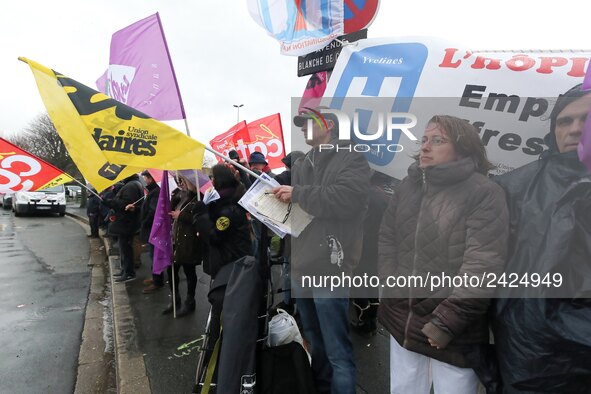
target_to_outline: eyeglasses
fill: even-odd
[[[286,223],[289,218],[290,214],[291,214],[292,204],[291,202],[288,203],[287,212],[282,222],[284,224]]]
[[[290,216],[292,208],[292,204],[293,203],[289,202],[287,207],[287,211],[286,214],[281,222],[283,224],[285,224],[288,220]],[[272,220],[276,220],[264,214],[259,212],[259,215],[266,217]]]
[[[420,141],[416,141],[416,144],[420,146],[424,145],[424,144],[428,143],[432,146],[439,146],[446,143],[449,143],[450,141],[441,136],[434,136],[429,139],[428,137],[424,136]]]

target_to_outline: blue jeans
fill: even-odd
[[[356,371],[352,344],[349,333],[348,310],[349,299],[344,298],[298,298],[297,303],[303,329],[303,336],[310,346],[312,361],[312,368],[318,393],[347,394],[354,394],[356,390]]]

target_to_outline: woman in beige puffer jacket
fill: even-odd
[[[432,380],[437,393],[477,393],[478,379],[463,355],[489,342],[487,313],[494,288],[487,288],[488,278],[501,273],[505,263],[509,223],[508,212],[503,190],[486,176],[491,166],[487,159],[485,150],[474,127],[466,121],[450,116],[435,116],[428,123],[416,162],[410,166],[407,177],[397,187],[382,222],[379,241],[380,276],[419,277],[427,283],[409,283],[404,287],[387,287],[384,292],[378,314],[379,320],[391,335],[391,393],[429,393]],[[462,277],[463,284],[456,278],[455,285],[443,282],[442,278]]]

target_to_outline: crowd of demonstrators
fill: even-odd
[[[498,299],[494,288],[461,286],[422,293],[420,289],[404,288],[382,293],[378,319],[390,334],[390,393],[429,393],[432,388],[439,393],[478,393],[480,383],[491,393],[549,392],[564,393],[587,392],[591,379],[591,294],[590,268],[591,255],[590,174],[577,157],[576,150],[591,103],[591,93],[577,87],[560,96],[550,116],[550,132],[545,139],[548,150],[535,162],[500,177],[492,178],[485,148],[474,127],[464,120],[449,116],[435,116],[429,122],[407,177],[395,187],[386,212],[382,216],[383,204],[378,203],[372,220],[366,215],[364,234],[358,233],[358,238],[372,244],[376,237],[375,229],[380,223],[378,250],[381,275],[425,275],[429,272],[443,272],[453,276],[495,274],[499,277],[503,271],[520,273],[560,273],[569,280],[569,295],[553,291],[528,293],[528,298],[517,293]],[[320,251],[315,257],[314,245],[337,232],[333,220],[346,221],[348,212],[364,212],[363,197],[351,186],[342,194],[334,193],[339,174],[361,168],[350,162],[332,168],[334,158],[315,149],[319,144],[332,142],[327,133],[315,129],[310,144],[314,148],[294,165],[292,185],[275,189],[276,197],[286,202],[298,202],[305,211],[314,215],[313,221],[294,242],[292,273],[297,280],[298,270],[305,268],[306,263],[314,262],[315,273],[325,273]],[[318,299],[313,292],[310,298],[297,299],[305,339],[309,345],[318,392],[355,392],[355,372],[343,305],[338,299]],[[350,249],[332,255],[356,258],[355,243],[335,236],[327,245]],[[371,264],[371,246],[364,245],[363,265]],[[306,132],[306,117],[295,117],[294,122]],[[356,196],[355,206],[346,207],[347,197]],[[370,196],[384,198],[373,188],[367,187]],[[363,174],[357,173],[348,179],[363,180]],[[321,184],[322,194],[314,193]],[[331,215],[339,207],[337,218]]]
[[[338,121],[329,114],[326,128],[308,120],[308,116],[303,115],[294,118],[294,123],[301,128],[306,136],[311,136],[305,140],[312,148],[306,155],[295,162],[292,168],[292,186],[283,185],[274,189],[275,196],[285,203],[297,203],[305,211],[315,217],[297,238],[292,239],[292,283],[304,274],[336,275],[342,272],[350,275],[359,260],[362,247],[363,227],[358,225],[364,219],[366,212],[367,191],[369,187],[369,165],[364,155],[350,150],[352,141],[338,141]],[[356,370],[350,333],[348,316],[349,300],[347,290],[337,296],[319,291],[312,291],[308,294],[298,296],[297,303],[303,330],[302,334],[309,345],[315,382],[319,392],[345,393],[356,393]],[[321,150],[319,145],[332,143],[333,149]],[[308,123],[312,124],[313,130],[308,134]]]
[[[256,173],[271,175],[281,186],[272,189],[277,200],[298,206],[314,218],[297,238],[285,237],[279,250],[293,283],[301,283],[302,275],[376,274],[381,277],[422,276],[440,272],[452,276],[536,272],[541,274],[559,272],[570,279],[571,296],[555,293],[505,293],[501,299],[492,287],[384,288],[378,300],[373,293],[352,300],[346,287],[328,294],[329,289],[314,288],[293,293],[318,393],[355,393],[356,371],[350,327],[364,335],[374,335],[379,321],[390,335],[390,393],[477,393],[482,383],[489,393],[551,392],[564,393],[587,392],[591,379],[591,201],[590,173],[579,161],[575,152],[591,102],[591,94],[576,87],[559,98],[550,117],[550,132],[544,140],[548,148],[537,161],[499,177],[490,177],[491,164],[476,129],[465,120],[445,115],[434,116],[427,125],[408,175],[401,182],[371,170],[365,156],[351,149],[353,141],[338,141],[338,122],[334,114],[324,114],[326,122],[318,124],[305,114],[293,118],[312,148],[306,153],[295,151],[282,158],[287,170],[277,176],[270,172],[265,156],[255,151],[245,161],[233,150],[228,156]],[[205,204],[194,182],[181,175],[171,201],[173,264],[166,275],[181,317],[195,310],[196,266],[203,263],[203,272],[213,279],[208,297],[211,308],[209,357],[220,331],[225,288],[216,285],[232,263],[258,252],[257,243],[268,230],[259,222],[253,222],[238,201],[257,178],[229,163],[212,167],[212,183],[220,198]],[[160,189],[149,172],[145,171],[146,197],[136,174],[124,180],[120,190],[89,207],[88,214],[103,218],[102,206],[109,208],[109,234],[119,239],[122,269],[115,282],[125,282],[135,278],[131,238],[139,230],[141,242],[148,242]],[[153,275],[145,294],[164,287],[164,275]],[[187,294],[183,305],[178,289],[180,267],[186,276]],[[289,292],[280,305],[293,314]],[[349,319],[350,303],[356,313],[354,321]],[[172,302],[163,313],[172,313]]]
[[[570,393],[587,393],[591,384],[591,196],[590,173],[579,160],[576,150],[591,106],[591,91],[582,91],[579,85],[559,96],[550,116],[550,132],[543,138],[548,148],[538,160],[497,178],[507,195],[511,219],[510,250],[506,271],[520,276],[536,273],[543,277],[552,274],[561,274],[564,285],[542,293],[541,288],[523,288],[495,301],[493,326],[501,377],[507,393],[535,392]]]
[[[486,272],[499,274],[504,268],[508,234],[508,214],[503,190],[486,176],[491,167],[487,159],[485,149],[474,127],[464,120],[449,116],[435,116],[428,122],[417,159],[409,168],[407,177],[395,188],[393,197],[385,213],[379,236],[380,273],[381,277],[436,274],[443,272],[449,275],[474,275],[480,277]],[[412,288],[402,288],[386,291],[379,308],[379,320],[391,335],[390,358],[391,393],[429,393],[432,383],[436,393],[477,393],[479,379],[467,359],[464,354],[489,343],[489,329],[487,311],[495,289],[459,287],[452,289],[436,289],[430,292]]]
[[[177,313],[177,317],[182,317],[194,311],[196,306],[195,296],[197,283],[196,266],[201,264],[203,256],[203,243],[192,221],[192,211],[198,200],[198,193],[196,185],[186,177],[182,175],[178,177],[180,189],[174,195],[171,200],[172,211],[169,213],[173,220],[173,228],[172,232],[173,242],[173,264],[167,268],[168,281],[171,292],[176,296],[175,305],[171,302],[169,306],[164,310],[163,314],[173,313],[173,307],[181,305],[181,297],[178,289],[179,283],[179,272],[182,267],[187,283],[187,293],[185,301],[182,307]]]

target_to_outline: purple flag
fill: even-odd
[[[113,34],[111,42],[109,67],[105,74],[96,81],[98,89],[111,97],[140,111],[158,120],[173,120],[182,119],[186,117],[176,78],[158,13],[156,13],[129,26]]]
[[[106,91],[108,75],[109,70],[106,70],[96,81],[96,85],[99,91],[104,93],[107,94],[109,93]]]
[[[586,119],[580,141],[577,148],[578,155],[581,162],[591,171],[591,109]],[[587,70],[583,84],[581,88],[583,90],[591,90],[591,61],[590,64],[587,68]]]
[[[158,199],[157,206],[151,230],[149,241],[154,247],[153,265],[152,270],[154,274],[161,274],[167,267],[171,265],[173,255],[172,232],[172,222],[169,214],[170,210],[170,198],[168,182],[168,171],[164,171],[161,184],[161,188]]]
[[[590,62],[587,68],[586,74],[581,88],[583,90],[591,90],[591,60],[590,58]]]

